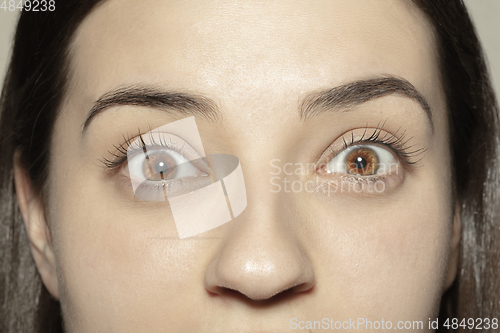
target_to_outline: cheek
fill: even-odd
[[[201,279],[201,265],[195,265],[196,256],[194,249],[200,250],[189,242],[177,242],[168,236],[176,236],[172,215],[167,205],[163,204],[148,208],[139,208],[117,195],[116,182],[104,180],[102,168],[96,155],[91,157],[83,155],[78,135],[71,135],[71,128],[78,128],[67,112],[57,122],[53,140],[49,182],[49,215],[57,263],[59,288],[61,296],[61,305],[67,325],[72,325],[71,332],[116,331],[124,332],[134,326],[133,322],[139,322],[146,331],[155,331],[143,326],[149,323],[163,324],[167,327],[172,327],[172,318],[190,314],[179,310],[191,306],[189,298],[178,297],[179,290],[185,290]],[[165,316],[165,311],[177,316]]]
[[[142,326],[152,323],[173,327],[175,323],[188,321],[179,320],[180,316],[187,316],[191,312],[179,310],[192,306],[190,298],[179,297],[179,291],[193,290],[192,286],[198,285],[203,275],[199,261],[200,244],[178,241],[170,209],[164,202],[147,209],[110,199],[110,188],[97,177],[87,177],[83,171],[74,175],[71,182],[58,181],[54,182],[51,204],[53,213],[51,219],[53,225],[61,291],[61,304],[70,319],[68,323],[89,331],[106,327],[115,329],[140,322]],[[65,173],[62,169],[58,174],[62,180]],[[165,316],[166,312],[176,316]]]
[[[375,200],[371,198],[341,200],[343,204],[331,200],[325,205],[318,200],[310,205],[309,211],[313,212],[308,220],[320,221],[316,226],[310,242],[317,269],[318,283],[325,281],[323,287],[326,293],[342,305],[339,309],[346,318],[354,314],[361,317],[401,320],[415,320],[435,315],[435,310],[441,296],[449,248],[451,217],[450,201],[447,187],[437,182],[438,177],[428,174],[425,182],[417,182],[408,177],[403,186],[397,194]]]

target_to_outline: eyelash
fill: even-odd
[[[367,125],[361,138],[355,140],[353,131],[346,139],[344,135],[342,138],[344,145],[342,151],[353,146],[364,144],[379,144],[387,147],[394,152],[400,161],[407,166],[415,165],[424,157],[422,156],[417,160],[412,160],[417,156],[422,155],[427,150],[424,148],[412,149],[415,145],[406,146],[413,137],[405,139],[405,130],[398,138],[396,134],[401,130],[399,129],[393,134],[386,133],[382,135],[383,128],[386,122],[380,126],[378,125],[371,135],[365,138],[366,133],[369,129]],[[132,153],[142,153],[146,149],[158,148],[167,149],[175,152],[188,159],[183,152],[183,147],[178,147],[178,145],[172,141],[168,142],[164,140],[162,135],[158,135],[160,139],[158,143],[155,139],[152,131],[148,132],[151,144],[146,145],[143,136],[139,128],[139,141],[136,137],[123,136],[124,143],[118,146],[114,144],[115,152],[107,151],[113,157],[109,158],[103,158],[101,161],[107,170],[115,173],[127,160],[129,155],[128,151],[132,145],[137,145],[133,149]],[[332,146],[328,146],[326,154],[331,158],[335,157],[341,151],[336,151]],[[373,179],[374,180],[380,179],[380,177],[362,177],[356,176],[355,180],[360,181]],[[351,174],[345,177],[353,177]]]
[[[406,130],[398,137],[397,135],[400,130],[400,127],[393,135],[387,132],[381,136],[385,122],[380,126],[378,124],[374,131],[370,136],[365,138],[366,133],[369,129],[367,125],[361,138],[357,139],[354,138],[354,134],[352,131],[350,138],[349,135],[347,140],[351,139],[349,143],[343,135],[342,137],[344,144],[343,149],[340,151],[336,151],[331,145],[327,149],[328,158],[333,158],[342,151],[344,150],[353,146],[364,144],[379,144],[387,147],[396,154],[399,160],[408,166],[417,164],[423,157],[422,155],[418,160],[412,160],[417,156],[424,154],[426,150],[425,148],[420,148],[413,150],[411,149],[416,146],[414,145],[407,146],[408,142],[414,137],[406,138],[405,137]]]
[[[139,130],[138,140],[136,140],[137,136],[133,137],[123,135],[124,143],[118,146],[114,144],[115,152],[109,151],[107,152],[113,157],[109,158],[103,158],[101,161],[109,171],[114,172],[118,170],[127,160],[130,154],[143,153],[147,147],[149,151],[154,148],[158,148],[167,149],[175,152],[187,159],[190,159],[183,153],[183,146],[181,147],[172,141],[168,142],[163,138],[165,134],[158,132],[159,142],[156,141],[153,134],[153,131],[148,131],[150,143],[146,144],[143,137],[143,133]],[[130,147],[132,147],[132,151],[129,152]],[[137,147],[133,147],[134,144]]]

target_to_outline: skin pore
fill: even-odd
[[[60,299],[67,332],[289,332],[291,318],[306,322],[328,318],[340,321],[363,318],[374,321],[422,321],[427,331],[429,318],[435,317],[443,290],[452,283],[456,270],[460,221],[454,218],[446,112],[431,27],[411,2],[399,1],[157,1],[107,1],[101,4],[83,21],[72,42],[68,91],[53,133],[47,205],[32,196],[27,175],[17,162],[15,173],[16,187],[34,258],[42,279],[53,296]],[[138,201],[123,181],[126,169],[107,170],[101,160],[114,158],[112,153],[129,138],[187,116],[178,112],[137,105],[112,106],[96,115],[82,131],[90,111],[100,96],[124,87],[138,87],[197,96],[211,100],[219,116],[217,121],[195,116],[205,152],[237,155],[242,165],[248,201],[245,211],[232,221],[195,237],[178,240],[171,210],[166,202]],[[388,151],[398,164],[397,172],[385,178],[383,192],[340,191],[334,181],[354,179],[312,168],[295,173],[300,165],[314,165],[334,159],[348,146],[375,133],[400,140],[402,155],[382,143],[364,143]],[[419,102],[398,92],[361,103],[328,107],[305,119],[300,117],[301,105],[321,93],[354,82],[391,77],[402,79],[414,86],[430,105],[430,117]],[[304,185],[308,180],[318,184],[312,191],[292,189],[291,183]],[[290,181],[285,191],[283,180]],[[360,186],[368,189],[366,179]]]

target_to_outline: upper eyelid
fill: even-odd
[[[182,146],[178,148],[178,143],[172,142],[170,133],[158,132],[157,135],[170,135],[170,140],[168,142],[160,137],[159,143],[154,140],[153,133],[149,132],[146,134],[151,134],[150,138],[152,142],[146,144],[143,139],[142,134],[138,135],[139,140],[144,146],[132,148],[131,153],[129,150],[131,146],[127,149],[127,161],[130,157],[130,155],[136,156],[138,154],[144,153],[148,152],[149,153],[155,150],[168,150],[176,153],[180,155],[184,158],[189,161],[190,157],[186,154],[186,150],[185,148],[186,144],[182,144]],[[133,138],[134,142],[138,142],[138,140]],[[191,149],[196,150],[187,143]]]
[[[155,144],[145,144],[145,148],[146,147],[148,151],[151,150],[159,150],[154,148],[161,148],[170,150],[180,154],[181,155],[186,158],[188,158],[183,152],[183,148],[184,146],[179,149],[176,148],[175,144],[166,144],[160,143],[162,144],[153,143]],[[130,148],[130,145],[128,149],[127,147],[128,154],[126,155],[130,155],[129,149],[131,149],[133,153],[137,152],[142,153],[140,152],[144,153],[144,151],[142,147]]]
[[[177,149],[170,139],[170,143],[163,142],[157,143],[154,139],[152,129],[143,134],[139,128],[139,133],[131,138],[129,134],[123,135],[123,142],[118,145],[113,145],[116,151],[108,151],[108,154],[111,155],[111,160],[105,156],[100,160],[104,165],[107,168],[113,171],[117,170],[127,161],[130,154],[129,149],[132,149],[132,153],[144,153],[143,146],[139,146],[133,147],[133,145],[137,145],[137,142],[144,142],[144,135],[150,134],[151,143],[146,144],[146,147],[151,147],[166,148],[180,154],[183,158],[189,159],[183,151],[184,144],[181,148]],[[163,132],[155,132],[159,135],[172,135],[174,134]]]
[[[383,146],[396,156],[404,165],[408,166],[416,164],[423,158],[426,148],[419,148],[412,150],[411,149],[417,145],[412,144],[408,146],[408,144],[413,137],[406,138],[406,132],[399,127],[395,133],[391,133],[383,129],[384,126],[387,120],[385,120],[380,127],[380,123],[374,128],[365,127],[363,133],[360,138],[354,139],[354,131],[363,129],[361,128],[356,128],[345,132],[331,144],[321,156],[318,163],[321,165],[327,157],[328,161],[334,158],[339,154],[349,148],[360,145],[369,145],[378,144]],[[340,149],[336,149],[332,146],[340,139],[342,139],[343,147]],[[420,159],[413,161],[411,159],[419,155],[423,155]]]
[[[390,143],[380,141],[376,140],[370,140],[366,139],[352,142],[345,148],[337,152],[335,156],[331,157],[333,158],[342,152],[348,149],[354,148],[358,146],[367,145],[375,145],[384,146],[381,148],[389,150],[393,154],[401,161],[406,164],[414,164],[419,161],[414,162],[409,160],[410,155],[416,152],[418,155],[419,151],[410,152],[406,153],[402,152],[394,147],[392,147]],[[412,147],[410,146],[408,147],[403,147],[402,150],[405,150]]]

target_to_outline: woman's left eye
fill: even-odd
[[[397,168],[399,162],[392,152],[385,148],[374,145],[357,145],[347,148],[338,154],[324,165],[323,168],[326,173],[342,173],[352,175],[369,176],[380,175],[389,173],[391,169]]]
[[[177,152],[167,149],[153,149],[146,152],[137,154],[128,160],[128,164],[125,168],[129,173],[132,178],[150,181],[158,181],[189,177],[205,176],[207,174],[200,170],[184,157]]]

